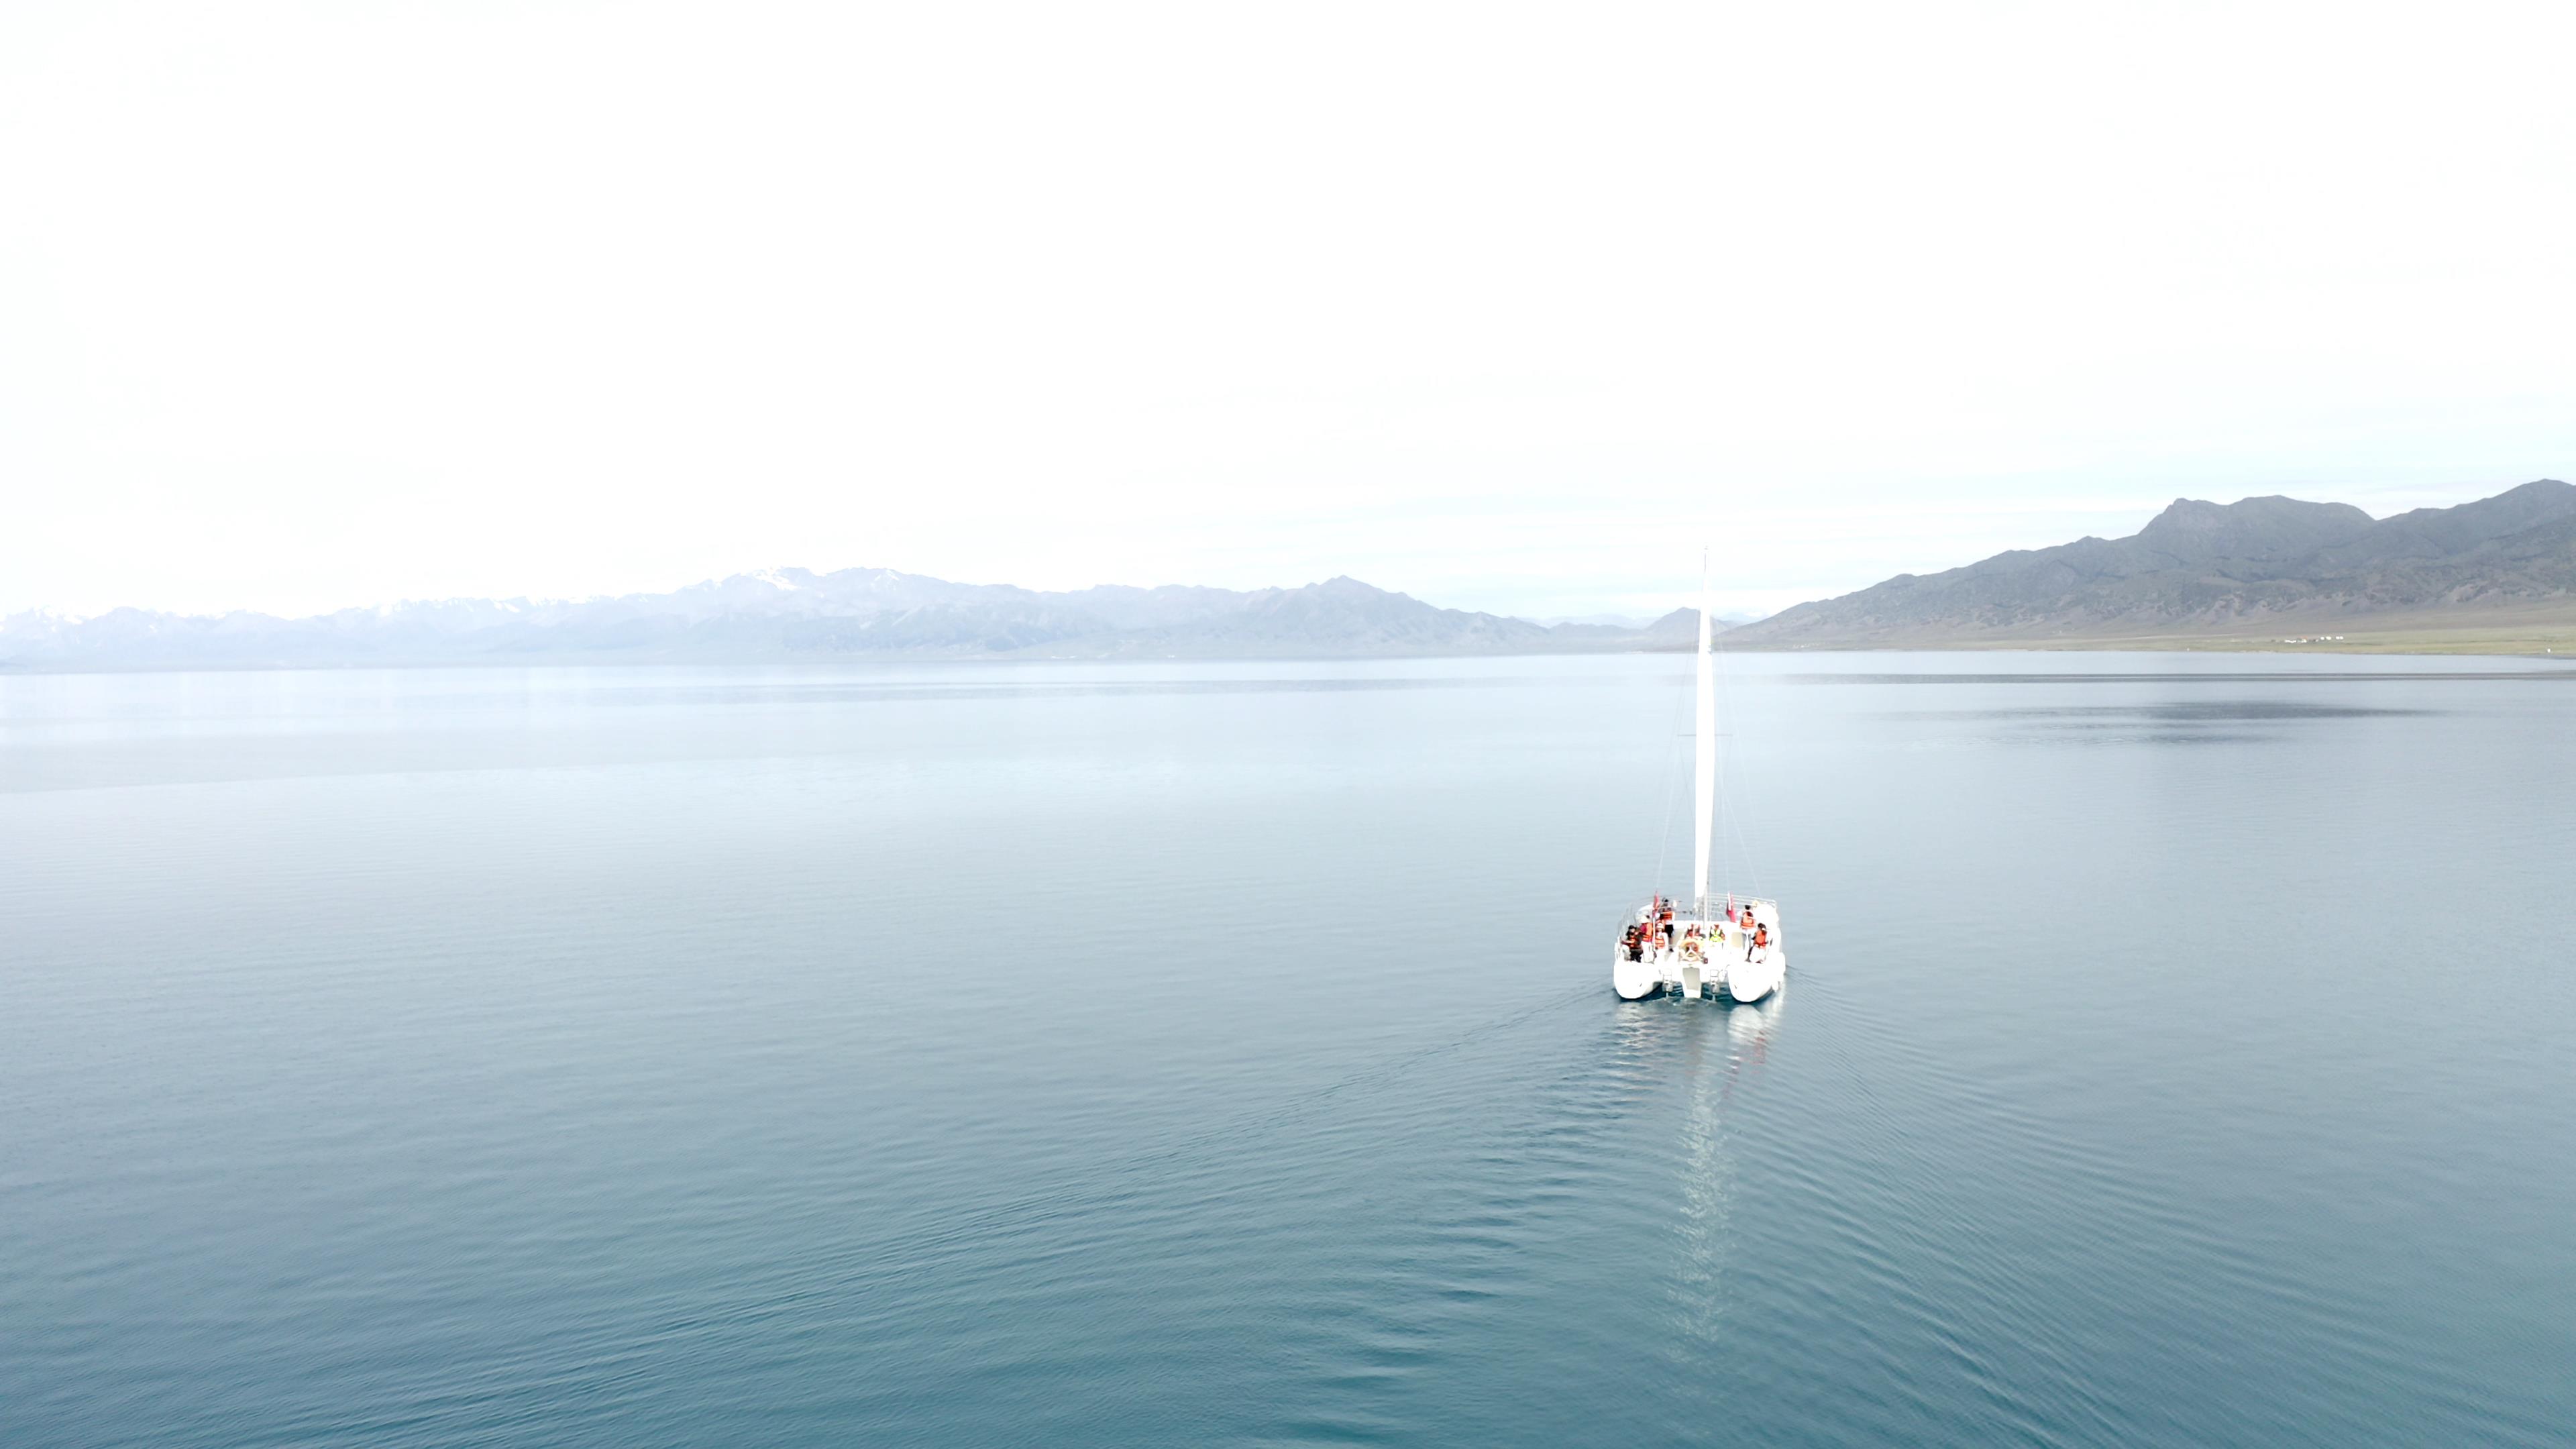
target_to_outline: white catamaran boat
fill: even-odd
[[[1778,903],[1760,898],[1713,900],[1709,892],[1712,830],[1717,782],[1715,698],[1711,652],[1712,631],[1704,570],[1698,641],[1693,899],[1681,903],[1657,895],[1636,911],[1614,946],[1613,985],[1618,996],[1629,1001],[1669,993],[1693,1000],[1723,998],[1750,1004],[1771,996],[1782,987],[1786,965]]]

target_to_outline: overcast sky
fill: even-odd
[[[315,610],[388,598],[649,591],[766,565],[887,566],[976,582],[1293,584],[1344,572],[1446,604],[1546,615],[1663,609],[1715,541],[1723,603],[1762,610],[2016,547],[2133,531],[2169,499],[2287,492],[2389,512],[2576,472],[2576,108],[2567,89],[2576,7],[2296,5],[1225,5],[43,4],[0,6],[0,607]]]

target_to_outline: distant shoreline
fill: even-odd
[[[1621,650],[1543,650],[1326,654],[1240,654],[1049,656],[1022,654],[952,655],[849,654],[759,658],[624,657],[613,655],[463,659],[304,661],[209,661],[41,666],[18,662],[0,663],[0,678],[211,673],[348,673],[385,670],[430,671],[489,669],[656,668],[735,668],[816,669],[847,665],[890,665],[980,667],[997,665],[1330,664],[1449,660],[1688,655],[1689,650],[1650,648]],[[1735,656],[1886,653],[2091,653],[2379,656],[2548,659],[2576,661],[2576,629],[2543,642],[2524,634],[2445,639],[2436,645],[2400,634],[2351,633],[2339,640],[2298,643],[2203,636],[2158,636],[2102,639],[2000,639],[1969,641],[1889,641],[1756,645],[1724,651]]]
[[[1797,653],[1850,652],[1995,652],[2004,651],[2384,655],[2563,658],[2576,657],[2576,623],[2559,626],[2506,629],[2370,629],[2354,626],[2330,626],[2324,637],[2289,627],[2267,635],[2167,634],[2044,638],[2022,637],[1844,640],[1783,646],[1750,644],[1736,652]]]

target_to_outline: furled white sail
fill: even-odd
[[[1694,903],[1704,918],[1709,894],[1711,842],[1716,784],[1716,732],[1707,569],[1705,554],[1698,637],[1697,680],[1697,727],[1695,765],[1695,805]]]

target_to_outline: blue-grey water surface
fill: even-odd
[[[522,669],[0,677],[0,1444],[25,1446],[1124,1444],[2566,1444],[2576,1424],[2576,676],[2534,662],[2052,654],[1741,657],[1729,662],[1727,886],[1781,897],[1795,967],[1769,1008],[1615,1001],[1606,956],[1620,911],[1687,870],[1687,658],[727,669]]]

